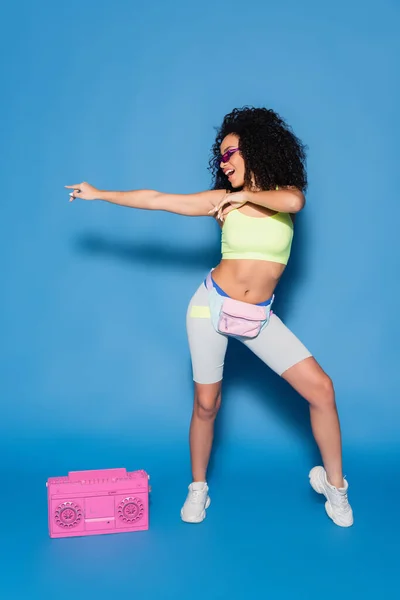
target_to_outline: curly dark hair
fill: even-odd
[[[280,116],[271,109],[246,107],[235,109],[225,117],[221,126],[218,130],[216,138],[211,150],[212,154],[208,165],[213,177],[212,189],[225,189],[229,191],[235,191],[217,163],[220,153],[220,146],[223,139],[230,134],[235,134],[239,136],[239,148],[245,162],[245,178],[244,185],[250,188],[252,172],[257,187],[262,190],[276,189],[276,186],[293,186],[304,192],[307,187],[307,177],[305,165],[306,159],[306,148]]]

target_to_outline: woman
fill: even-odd
[[[304,208],[307,183],[305,167],[305,148],[282,119],[271,109],[246,107],[234,110],[225,117],[213,146],[210,166],[214,179],[213,189],[201,193],[182,195],[143,190],[123,192],[101,191],[86,183],[66,187],[73,190],[70,199],[101,200],[133,208],[165,211],[191,216],[214,216],[222,227],[222,259],[219,265],[211,270],[192,298],[187,313],[187,329],[193,369],[194,389],[194,405],[190,428],[190,448],[193,479],[180,516],[185,522],[198,523],[204,519],[210,503],[206,474],[213,442],[214,422],[221,403],[221,386],[225,353],[229,337],[235,337],[247,346],[309,402],[312,429],[324,466],[313,467],[309,475],[312,488],[326,497],[325,509],[328,515],[337,525],[347,527],[353,524],[353,514],[347,498],[348,484],[342,475],[341,435],[332,382],[308,350],[271,310],[274,299],[274,291],[289,259],[292,244],[294,215]]]

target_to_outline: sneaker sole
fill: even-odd
[[[314,467],[309,474],[310,484],[313,489],[318,493],[324,495],[327,500],[325,504],[325,509],[328,516],[337,526],[344,527],[349,527],[353,525],[353,520],[350,524],[345,524],[339,521],[334,517],[331,504],[325,493],[323,486],[320,481],[319,476],[322,470],[322,467]]]
[[[189,523],[200,523],[205,519],[206,515],[206,509],[208,509],[211,503],[211,500],[209,496],[208,496],[206,501],[205,508],[202,512],[197,518],[195,517],[191,519],[188,519],[184,518],[183,513],[183,509],[181,509],[181,518],[184,522]]]

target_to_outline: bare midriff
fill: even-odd
[[[222,260],[218,266],[213,270],[212,275],[213,279],[222,290],[232,298],[253,304],[257,304],[263,302],[272,296],[281,276],[285,269],[286,265],[267,261],[240,259],[233,260]]]

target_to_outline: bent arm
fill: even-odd
[[[100,191],[98,198],[104,201],[132,208],[148,210],[159,210],[189,216],[209,216],[210,210],[225,196],[225,190],[212,190],[191,194],[169,194],[160,192],[153,190],[134,190],[132,191]]]
[[[301,191],[294,187],[280,187],[279,189],[267,191],[247,192],[248,202],[262,206],[278,212],[292,213],[293,214],[303,210],[305,203],[305,196]]]

